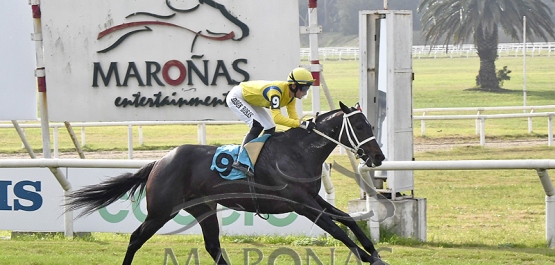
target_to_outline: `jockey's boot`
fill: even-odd
[[[251,167],[248,166],[239,162],[240,161],[234,161],[234,162],[232,165],[233,168],[238,170],[244,173],[246,176],[251,178],[254,177],[254,174]]]
[[[246,165],[241,163],[237,160],[233,162],[232,167],[242,172],[248,177],[254,177],[253,169]],[[244,137],[239,153],[241,153],[246,143],[247,143],[256,138],[256,137],[257,136],[250,133]]]

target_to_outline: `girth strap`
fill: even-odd
[[[255,184],[254,176],[249,176],[247,173],[247,180],[249,183],[249,190],[251,194],[251,198],[255,207],[255,214],[264,220],[268,220],[269,218],[269,214],[265,214],[267,215],[263,217],[261,213],[260,212],[258,202],[257,204],[256,190],[254,186],[250,184]]]

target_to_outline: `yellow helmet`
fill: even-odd
[[[315,81],[311,73],[306,69],[301,67],[293,69],[290,73],[289,73],[287,81],[289,83],[299,85],[304,85],[311,86],[314,82]]]

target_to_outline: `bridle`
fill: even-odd
[[[354,130],[350,122],[349,117],[358,114],[362,114],[361,110],[356,110],[349,113],[343,113],[343,120],[341,128],[339,135],[338,140],[334,139],[318,130],[316,128],[312,130],[319,135],[339,145],[355,154],[357,159],[364,155],[364,151],[361,146],[372,140],[375,140],[375,136],[370,137],[360,142],[354,131]],[[345,131],[347,138],[352,147],[347,146],[343,144],[339,141]]]

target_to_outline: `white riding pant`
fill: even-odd
[[[263,126],[264,130],[267,130],[275,127],[276,126],[267,109],[263,107],[255,106],[250,105],[244,98],[242,93],[242,89],[239,85],[232,88],[226,98],[226,102],[230,109],[243,121],[248,124],[251,129],[253,125],[253,120],[257,121]]]

